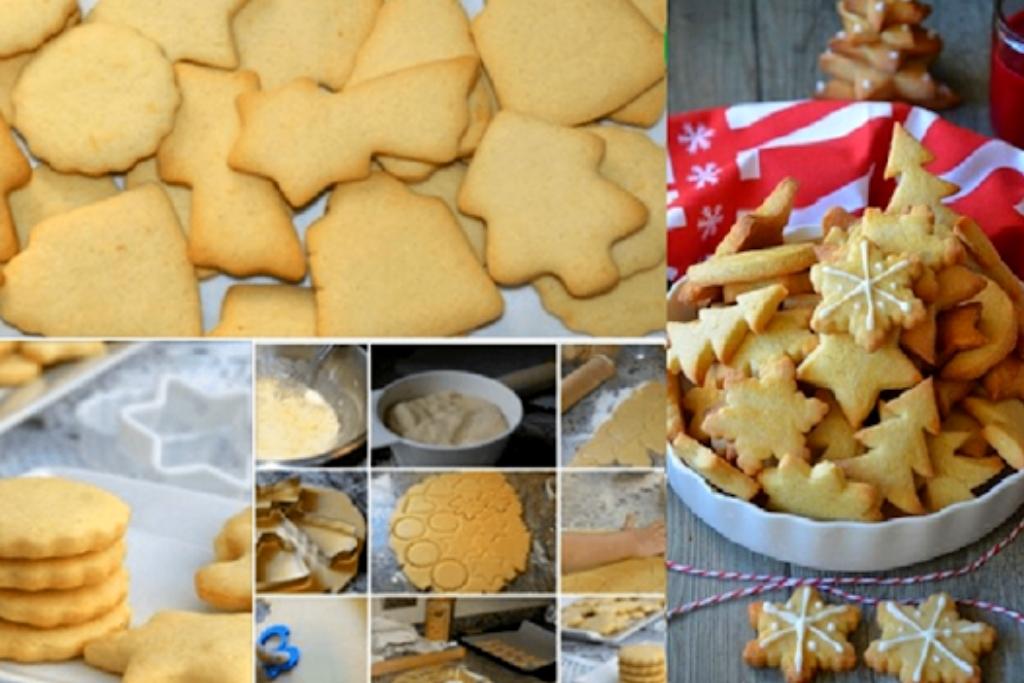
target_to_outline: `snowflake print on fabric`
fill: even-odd
[[[697,190],[703,189],[704,187],[709,185],[713,186],[718,184],[722,170],[718,165],[713,162],[709,162],[703,165],[692,165],[690,173],[687,178],[687,181],[694,184]]]
[[[715,131],[701,123],[697,123],[696,126],[689,123],[684,123],[682,132],[678,135],[677,139],[680,144],[685,145],[689,155],[693,155],[700,151],[706,151],[711,149],[711,138],[715,136]]]
[[[714,206],[704,206],[701,210],[701,216],[697,223],[700,234],[702,240],[706,241],[713,238],[716,234],[720,225],[724,222],[723,206],[719,204]]]

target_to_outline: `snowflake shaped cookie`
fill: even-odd
[[[877,621],[882,630],[882,636],[871,643],[864,657],[867,664],[876,671],[899,675],[901,683],[976,683],[981,681],[981,671],[977,664],[978,656],[992,649],[997,636],[995,630],[987,624],[960,619],[952,599],[944,592],[929,597],[921,606],[916,608],[885,601],[878,605]]]
[[[757,638],[748,642],[743,653],[744,661],[755,667],[781,667],[787,683],[806,683],[812,680],[818,670],[841,671],[855,668],[857,660],[855,650],[847,640],[847,634],[856,629],[860,616],[859,608],[849,605],[826,605],[815,589],[809,586],[798,587],[785,604],[760,602],[751,605],[749,611],[751,625],[759,631]]]
[[[811,268],[811,278],[815,291],[822,295],[822,300],[815,310],[811,322],[812,329],[819,332],[849,332],[859,344],[871,352],[880,347],[893,327],[900,326],[909,329],[921,321],[925,315],[924,305],[914,294],[912,286],[921,273],[920,263],[915,255],[886,256],[867,239],[852,240],[839,251],[835,261],[817,264]]]

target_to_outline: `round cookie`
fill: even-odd
[[[33,153],[58,171],[96,175],[127,170],[136,162],[155,153],[160,142],[172,129],[180,98],[172,67],[157,45],[131,28],[113,24],[94,23],[76,27],[46,45],[25,68],[14,90],[15,122]]]
[[[63,557],[98,551],[108,547],[124,535],[131,509],[117,497],[92,485],[55,477],[23,477],[0,480],[0,517],[3,521],[0,531],[0,558],[20,558],[31,559]]]
[[[131,613],[127,603],[123,602],[111,611],[94,620],[79,624],[48,629],[42,629],[6,621],[0,621],[0,660],[10,660],[27,663],[64,661],[81,655],[86,644],[120,630],[127,626],[130,620]]]
[[[0,57],[6,57],[33,50],[40,45],[50,36],[60,31],[70,17],[77,9],[77,0],[5,0],[0,5]]]
[[[121,569],[99,584],[66,590],[45,590],[32,592],[13,590],[0,590],[0,619],[41,628],[51,628],[83,623],[99,618],[113,609],[124,600],[128,592],[129,578],[125,570]]]
[[[430,476],[409,488],[397,503],[390,524],[390,544],[407,578],[419,589],[442,592],[495,593],[526,569],[530,548],[530,533],[522,520],[522,506],[515,491],[502,474],[494,473],[460,473]]]
[[[110,577],[121,565],[125,556],[125,545],[123,541],[119,541],[102,550],[73,556],[31,560],[25,559],[0,559],[0,589],[14,589],[24,591],[67,589],[96,584]]]

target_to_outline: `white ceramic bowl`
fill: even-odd
[[[480,467],[494,465],[501,456],[511,435],[523,419],[523,405],[517,394],[500,381],[476,374],[462,371],[439,370],[415,374],[400,379],[372,393],[372,417],[371,440],[373,448],[390,447],[397,465],[403,467]],[[406,439],[388,429],[383,419],[390,407],[398,402],[446,391],[454,391],[491,402],[501,410],[509,426],[503,433],[488,441],[462,446],[440,446],[425,444]]]
[[[926,561],[973,543],[1002,523],[1024,503],[1024,471],[1013,472],[979,498],[950,506],[936,513],[872,523],[814,520],[786,513],[773,512],[717,491],[678,458],[669,443],[666,464],[670,488],[703,521],[734,543],[781,561],[827,571],[882,571]],[[668,321],[684,321],[692,318],[695,312],[679,304],[675,296],[681,280],[669,292]]]

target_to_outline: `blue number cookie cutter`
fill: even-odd
[[[273,680],[282,674],[292,670],[298,664],[301,653],[300,649],[289,643],[290,629],[284,625],[273,625],[264,630],[259,637],[259,646],[272,653],[282,653],[288,656],[287,660],[282,663],[275,663],[263,662],[262,666],[268,679]],[[268,642],[277,638],[277,642],[274,647],[267,647]]]

